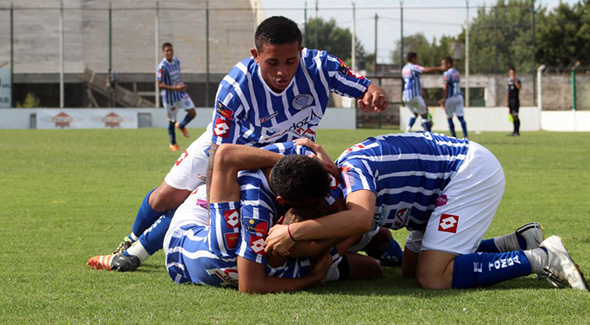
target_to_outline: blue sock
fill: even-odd
[[[523,250],[504,253],[474,253],[456,257],[454,261],[454,267],[452,283],[452,287],[460,289],[465,288],[470,288],[482,286],[488,286],[514,278],[531,274],[531,265]]]
[[[431,123],[427,120],[423,120],[422,125],[425,131],[431,132],[429,131],[431,131]]]
[[[485,239],[481,241],[479,246],[476,250],[476,252],[496,253],[500,252],[495,244],[494,239],[492,238],[490,239]]]
[[[403,258],[403,252],[399,244],[394,240],[396,239],[392,238],[388,244],[379,254],[378,258],[381,262],[382,265],[387,266],[400,266]]]
[[[467,126],[463,116],[458,116],[458,118],[460,122],[462,127],[463,133],[464,138],[467,138],[468,136]]]
[[[171,211],[160,217],[148,230],[147,230],[139,237],[139,241],[150,255],[152,255],[159,250],[163,248],[163,244],[164,238],[169,227],[171,222],[174,211]]]
[[[183,129],[184,129],[189,122],[194,118],[188,113],[186,115],[179,125],[180,128]]]
[[[418,117],[414,116],[410,118],[408,125],[411,128],[413,126],[417,118]]]
[[[451,133],[452,137],[456,137],[455,128],[452,118],[450,119],[448,119],[448,123],[450,132]]]
[[[132,229],[133,234],[137,237],[141,236],[145,230],[147,230],[163,213],[155,211],[149,204],[149,198],[152,193],[155,189],[154,188],[146,195],[137,213]]]
[[[173,123],[169,123],[168,128],[168,132],[170,140],[170,142],[172,145],[176,144],[175,131],[175,126]]]

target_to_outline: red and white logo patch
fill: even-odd
[[[176,166],[178,166],[188,155],[187,151],[185,150],[180,156],[176,162]]]
[[[227,233],[223,236],[225,236],[226,245],[228,249],[233,249],[236,247],[239,236],[239,233]]]
[[[229,122],[221,119],[216,119],[216,120],[214,128],[214,134],[219,137],[226,138],[229,136],[229,128],[230,130]]]
[[[442,214],[440,221],[438,230],[443,232],[456,233],[459,219],[459,216],[452,215],[446,214]]]
[[[228,210],[224,211],[224,214],[227,225],[230,228],[237,228],[239,225],[239,214],[238,210],[234,209],[230,209],[232,210]]]
[[[253,251],[258,254],[261,255],[265,255],[264,246],[264,242],[265,244],[264,238],[257,236],[250,236],[250,245]]]

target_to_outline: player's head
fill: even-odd
[[[264,20],[257,28],[255,35],[255,44],[256,48],[250,49],[255,62],[259,64],[261,74],[266,84],[274,91],[279,93],[286,89],[295,75],[298,67],[301,56],[302,45],[302,37],[301,32],[295,22],[287,18],[280,16],[274,16]]]
[[[326,205],[325,201],[321,200],[315,204],[311,206],[301,207],[292,207],[285,213],[282,224],[287,225],[292,223],[303,222],[301,221],[316,219],[324,216],[328,214],[328,208]]]
[[[171,61],[174,55],[174,52],[172,44],[168,42],[162,44],[162,51],[163,55],[167,61]]]
[[[406,56],[407,62],[415,64],[417,61],[418,55],[414,52],[408,52]]]
[[[510,67],[509,70],[509,76],[512,78],[514,78],[516,74],[516,69],[514,67]]]
[[[447,56],[443,58],[441,62],[442,69],[446,71],[452,67],[453,67],[453,59],[449,56]]]
[[[329,190],[330,181],[326,170],[320,162],[310,157],[303,155],[287,155],[280,160],[272,169],[270,177],[270,186],[280,203],[287,203],[293,206],[307,206],[312,205],[321,200],[326,196]]]

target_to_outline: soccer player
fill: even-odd
[[[323,51],[308,49],[301,47],[302,35],[296,23],[284,17],[269,17],[258,26],[254,39],[256,48],[251,49],[252,57],[239,62],[224,78],[218,89],[213,120],[205,133],[183,152],[159,187],[148,193],[141,204],[130,235],[125,237],[114,253],[122,253],[149,228],[155,240],[141,239],[140,243],[150,255],[162,248],[163,239],[174,211],[206,178],[208,161],[213,162],[217,146],[223,143],[233,143],[261,147],[271,143],[284,142],[303,137],[315,140],[315,131],[325,112],[331,92],[359,99],[359,107],[365,111],[383,111],[388,105],[387,93],[381,88],[347,67],[341,60]]]
[[[185,137],[189,137],[189,133],[185,126],[196,116],[195,106],[187,92],[186,94],[187,85],[182,82],[180,75],[180,62],[178,58],[174,57],[174,51],[171,43],[163,43],[162,48],[164,59],[159,63],[157,74],[158,86],[161,91],[161,95],[162,101],[166,110],[169,122],[168,131],[170,139],[170,144],[169,146],[172,151],[179,151],[180,149],[176,141],[175,128],[179,128]],[[179,109],[183,109],[188,113],[180,123],[175,120]]]
[[[405,276],[415,276],[419,285],[427,289],[469,288],[489,285],[533,273],[546,276],[553,284],[588,290],[588,285],[558,236],[552,236],[541,242],[542,236],[536,224],[527,225],[516,232],[502,237],[480,241],[491,223],[504,191],[505,181],[502,167],[492,153],[477,143],[433,133],[425,132],[386,135],[370,138],[346,150],[336,161],[341,169],[347,210],[310,221],[293,224],[288,228],[278,225],[272,228],[266,241],[267,254],[283,254],[298,240],[310,240],[351,236],[366,232],[376,225],[393,229],[407,228],[412,231],[406,242],[401,272]]]
[[[516,70],[513,66],[509,70],[509,77],[507,82],[506,104],[509,109],[509,113],[512,117],[513,123],[513,131],[509,136],[520,136],[519,130],[520,126],[519,111],[520,106],[519,97],[519,92],[521,88],[521,83],[520,79],[516,75]]]
[[[420,80],[420,75],[425,72],[427,73],[441,70],[441,67],[424,67],[417,65],[418,56],[415,52],[410,52],[406,55],[407,63],[402,70],[402,75],[404,83],[404,88],[402,96],[403,101],[412,113],[414,116],[410,118],[409,123],[405,130],[406,132],[410,131],[416,120],[419,115],[422,117],[422,125],[425,131],[430,131],[432,124],[428,117],[428,110],[422,96],[422,90]]]
[[[445,110],[447,117],[450,132],[453,137],[456,137],[455,127],[453,121],[453,115],[457,115],[458,120],[460,121],[463,132],[463,137],[467,139],[468,137],[467,125],[464,119],[464,104],[460,86],[460,74],[458,70],[453,67],[453,59],[447,56],[441,60],[441,67],[444,72],[443,77],[444,88],[443,91],[443,99],[438,101]]]

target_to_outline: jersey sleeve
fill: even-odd
[[[452,80],[451,75],[446,72],[443,75],[443,84],[448,84],[452,82]]]
[[[319,53],[320,55],[324,72],[328,77],[328,83],[331,91],[343,96],[358,98],[362,97],[370,84],[370,80],[367,79],[362,75],[346,66],[344,62],[338,58],[323,51]]]
[[[351,193],[361,190],[368,190],[376,194],[376,187],[375,180],[370,169],[359,158],[357,163],[355,158],[347,160],[340,164],[342,179],[341,187],[345,198]]]
[[[413,65],[412,67],[412,71],[413,71],[420,74],[424,73],[424,67],[417,65]]]
[[[238,137],[240,133],[240,125],[236,122],[236,118],[238,118],[235,113],[236,108],[230,108],[229,105],[225,105],[218,99],[215,104],[212,127],[212,137],[211,142],[220,145],[224,143],[236,143]],[[231,103],[234,104],[235,106],[235,100]]]
[[[159,65],[157,73],[157,81],[160,82],[160,83],[166,81],[164,80],[169,80],[169,78],[167,78],[168,74],[168,72],[166,68],[162,65]]]

